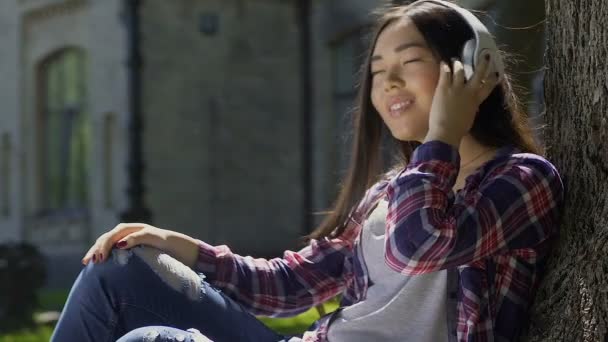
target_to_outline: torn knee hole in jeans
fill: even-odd
[[[156,341],[160,334],[159,332],[155,330],[152,330],[148,332],[143,336],[143,341],[146,342],[152,342]]]
[[[161,250],[151,247],[144,246],[133,248],[129,250],[116,250],[112,252],[115,254],[115,260],[121,265],[126,265],[132,254],[136,255],[154,271],[161,279],[165,283],[175,290],[184,294],[191,300],[196,301],[201,300],[204,293],[204,289],[202,283],[204,276],[196,273],[190,268]]]
[[[200,333],[200,331],[194,328],[186,330],[192,334],[192,342],[213,342]]]
[[[213,342],[200,333],[197,329],[188,329],[187,331],[192,334],[188,338],[186,335],[178,333],[170,339],[177,342]],[[143,342],[153,342],[157,341],[161,334],[156,330],[152,330],[148,332],[143,336]]]

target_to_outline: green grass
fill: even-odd
[[[289,335],[302,333],[314,322],[321,317],[315,307],[294,317],[284,318],[277,318],[259,317],[257,318],[268,327],[281,334]],[[324,303],[323,306],[325,312],[327,313],[335,311],[339,305],[337,299],[335,299]]]
[[[38,326],[34,328],[18,330],[5,334],[0,334],[0,342],[49,342],[54,327],[50,326]],[[60,311],[63,307],[68,295],[69,290],[42,290],[38,293],[39,299],[39,307],[38,312],[43,311]]]
[[[39,290],[39,301],[40,311],[61,311],[69,293],[69,289],[62,289],[58,290]]]
[[[50,338],[54,327],[42,326],[29,330],[23,330],[9,333],[9,334],[0,335],[0,342],[49,342]]]

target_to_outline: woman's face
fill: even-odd
[[[430,108],[439,76],[439,61],[434,55],[419,31],[410,19],[406,18],[390,24],[381,32],[375,45],[371,61],[371,72],[372,76],[371,97],[372,103],[395,138],[404,141],[423,141],[427,133]]]

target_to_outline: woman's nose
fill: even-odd
[[[398,68],[394,67],[387,70],[387,73],[385,81],[385,91],[389,91],[394,88],[400,88],[405,86],[405,82],[403,78],[400,74]]]

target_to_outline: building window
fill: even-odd
[[[343,36],[332,44],[333,94],[333,109],[336,116],[336,124],[335,128],[337,144],[337,155],[335,169],[340,177],[343,175],[347,168],[350,160],[350,150],[352,138],[350,135],[352,131],[353,111],[356,105],[357,85],[359,78],[359,72],[364,59],[367,45],[365,41],[364,36],[367,31],[363,27]]]
[[[73,212],[82,212],[88,207],[90,146],[91,138],[91,123],[87,107],[86,70],[86,57],[83,51],[77,48],[68,48],[55,53],[41,63],[39,70],[39,87],[42,100],[40,104],[38,145],[39,165],[40,202],[42,214],[49,214]]]

